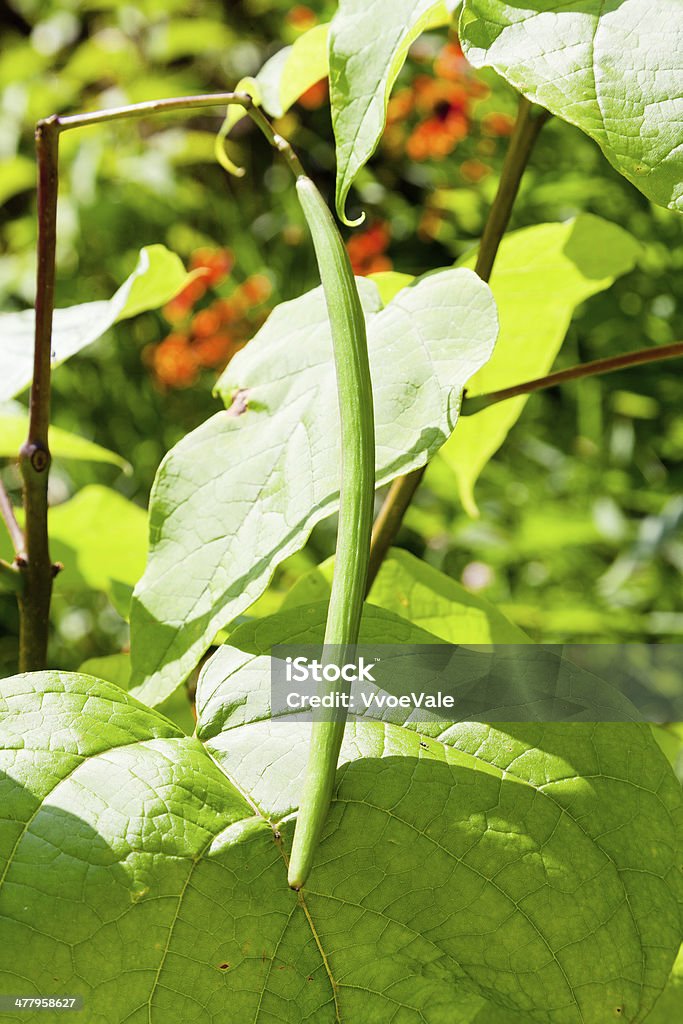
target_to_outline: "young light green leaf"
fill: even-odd
[[[330,88],[333,126],[336,140],[337,164],[336,207],[340,219],[349,224],[345,211],[348,192],[358,173],[375,151],[383,131],[390,91],[402,67],[411,44],[425,30],[449,23],[451,16],[445,0],[375,0],[371,5],[365,0],[341,0],[331,24],[329,44]]]
[[[251,605],[264,590],[276,566],[303,545],[314,524],[335,510],[338,502],[337,455],[339,448],[339,422],[328,318],[320,288],[278,307],[251,343],[232,360],[217,388],[231,410],[219,413],[180,442],[161,464],[151,499],[151,548],[147,571],[136,590],[131,617],[134,681],[143,700],[157,703],[188,675],[219,631]],[[457,417],[461,391],[468,378],[490,357],[497,331],[497,317],[489,289],[469,270],[447,270],[418,281],[382,310],[375,285],[361,278],[357,281],[366,317],[371,370],[375,379],[376,459],[378,484],[425,463],[447,438]]]
[[[584,214],[564,224],[543,224],[520,230],[505,237],[499,250],[490,283],[499,309],[501,331],[493,357],[468,383],[468,394],[474,396],[542,376],[549,371],[561,346],[576,306],[590,296],[609,287],[615,278],[629,272],[634,266],[639,254],[639,244],[620,227],[589,214]],[[483,468],[502,443],[524,409],[527,397],[518,397],[488,408],[470,417],[461,417],[456,430],[440,454],[456,475],[463,505],[470,515],[478,515],[473,493],[474,485]],[[462,262],[473,267],[477,253],[471,253]]]
[[[52,342],[53,365],[58,365],[98,339],[117,322],[163,305],[182,289],[189,277],[179,257],[161,245],[150,245],[141,250],[136,268],[110,300],[90,302],[71,307],[55,309]],[[33,359],[34,311],[0,314],[0,402],[11,398],[25,389],[31,382]]]
[[[257,670],[229,675],[223,651],[207,667],[198,689],[199,739],[191,738],[115,686],[90,677],[54,672],[13,677],[0,683],[4,811],[0,826],[0,977],[4,991],[67,992],[83,996],[85,1007],[106,1006],[107,1020],[179,1024],[195,1018],[258,1020],[270,1006],[281,1024],[312,1020],[358,1024],[397,1017],[430,1024],[488,1022],[483,1008],[555,1024],[610,1024],[615,1017],[641,1023],[666,981],[679,944],[680,788],[646,726],[452,725],[433,735],[378,722],[358,722],[347,734],[332,810],[305,902],[286,887],[286,860],[294,819],[280,820],[280,790],[304,764],[307,730],[268,720],[269,658]],[[258,755],[264,770],[253,777]]]
[[[214,144],[214,153],[217,160],[228,173],[236,177],[243,177],[246,171],[231,159],[226,150],[226,141],[230,133],[236,124],[246,116],[245,108],[237,104],[230,104],[227,108],[226,116],[216,136]],[[240,92],[250,96],[256,106],[261,106],[261,97],[259,83],[252,77],[245,77],[239,81],[234,92]]]
[[[465,0],[460,20],[459,36],[466,56],[476,67],[491,66],[528,98],[575,125],[596,140],[612,165],[655,203],[683,211],[683,94],[681,90],[681,53],[683,49],[683,6],[676,0],[623,0],[607,3],[602,0],[551,2],[547,0],[524,0],[523,4],[504,0]]]
[[[16,194],[35,187],[36,172],[35,161],[23,155],[16,155],[9,158],[5,158],[0,165],[0,205],[3,205]]]
[[[49,433],[50,450],[53,457],[86,461],[110,463],[128,472],[131,467],[121,456],[86,439],[55,426],[51,426]],[[0,414],[0,458],[17,458],[21,446],[26,439],[28,428],[28,415]]]
[[[386,304],[392,300],[398,293],[402,289],[410,285],[414,279],[414,276],[406,273],[393,271],[383,271],[368,275],[369,279],[373,280],[377,286],[383,303]]]
[[[304,33],[292,45],[283,48],[267,61],[256,77],[264,110],[273,117],[280,117],[312,86],[323,78],[327,77],[329,68],[328,55],[328,42],[329,24],[319,24]]]
[[[107,592],[114,598],[120,598],[121,591],[130,591],[141,575],[144,568],[147,546],[147,518],[143,509],[129,501],[117,492],[99,485],[89,485],[67,501],[48,510],[52,557],[64,565],[55,582],[56,590],[81,589],[85,587]],[[3,522],[0,518],[0,555],[11,558],[11,546]],[[16,511],[21,521],[21,510]]]
[[[68,501],[51,509],[49,515],[49,526],[53,556],[64,564],[65,568],[58,578],[58,586],[69,587],[85,584],[93,589],[108,591],[115,584],[131,587],[136,583],[144,569],[147,547],[147,519],[144,509],[129,501],[116,491],[97,485],[88,485]]]
[[[326,23],[314,27],[299,37],[293,45],[284,47],[268,60],[255,77],[246,77],[238,82],[235,91],[246,93],[272,117],[281,117],[299,98],[309,88],[328,74],[327,40],[329,27]],[[244,169],[236,165],[226,151],[226,140],[237,123],[247,116],[245,110],[238,105],[230,105],[215,141],[215,154],[218,161],[230,174],[240,177],[244,175]]]

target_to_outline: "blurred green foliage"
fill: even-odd
[[[399,543],[493,602],[534,638],[550,641],[669,640],[681,639],[683,383],[679,361],[572,384],[535,396],[476,486],[480,519],[469,519],[458,502],[455,478],[437,459],[406,520]],[[34,284],[35,207],[32,126],[40,116],[181,94],[229,89],[313,23],[330,19],[335,3],[311,1],[304,9],[276,0],[229,1],[14,0],[3,17],[0,63],[0,304],[9,311],[32,304]],[[93,127],[62,137],[57,305],[107,297],[132,269],[139,247],[161,241],[188,262],[197,249],[230,249],[235,266],[213,289],[213,301],[226,301],[255,274],[268,277],[271,306],[316,284],[315,261],[289,177],[248,122],[238,124],[230,144],[247,177],[230,180],[214,160],[213,141],[223,110]],[[516,99],[489,71],[474,76],[466,98],[440,91],[436,69],[452,56],[446,31],[426,34],[415,45],[393,93],[404,98],[375,157],[361,175],[348,212],[366,209],[368,227],[355,234],[351,252],[359,272],[389,268],[414,275],[452,262],[477,242],[496,184]],[[512,228],[594,213],[627,229],[643,246],[638,268],[578,308],[556,367],[683,338],[683,228],[676,214],[654,207],[609,166],[594,143],[567,124],[551,121],[543,130],[513,214]],[[88,483],[104,484],[144,507],[158,463],[172,444],[219,407],[210,392],[218,372],[206,368],[185,387],[166,387],[154,371],[148,353],[175,328],[162,313],[148,313],[122,325],[54,375],[54,423],[118,453],[134,468],[130,476],[105,463],[56,462],[51,484],[53,502],[62,503]],[[67,668],[126,647],[126,624],[105,592],[90,592],[73,572],[57,586],[51,663]],[[333,193],[334,154],[328,106],[320,95],[286,113],[281,126],[322,188]],[[333,550],[334,523],[318,526],[306,551],[285,565],[258,606],[272,611],[298,575]],[[13,599],[0,599],[0,668],[15,668],[17,622]],[[7,462],[2,478],[18,500],[17,470]],[[449,140],[436,134],[439,118],[449,125]]]

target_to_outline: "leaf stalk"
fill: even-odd
[[[518,193],[522,178],[540,130],[551,114],[520,95],[517,117],[504,162],[497,191],[489,212],[480,243],[474,271],[485,281],[489,281],[500,243],[507,228],[515,199]],[[367,587],[369,591],[385,558],[397,535],[406,512],[426,471],[425,465],[397,478],[388,491],[373,528]]]

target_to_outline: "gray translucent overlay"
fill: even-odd
[[[334,720],[345,712],[352,718],[368,718],[396,723],[438,721],[608,721],[675,722],[683,720],[683,644],[451,645],[361,645],[351,648],[309,645],[278,645],[271,650],[271,716],[289,721]],[[360,676],[346,681],[335,678],[344,666],[347,677]]]

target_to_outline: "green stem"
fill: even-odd
[[[375,482],[375,450],[373,400],[367,345],[365,319],[349,259],[335,222],[327,206],[310,179],[301,176],[297,182],[297,191],[311,231],[326,299],[332,333],[341,425],[341,475],[339,519],[334,573],[324,640],[323,660],[341,664],[353,659],[358,638],[367,577]],[[307,880],[331,800],[347,713],[336,708],[333,720],[324,720],[325,712],[319,713],[312,726],[308,763],[289,865],[288,879],[291,887],[299,890]],[[348,692],[340,682],[327,687],[323,692]]]
[[[535,106],[522,96],[519,101],[518,114],[503,166],[497,192],[488,215],[479,246],[475,270],[483,280],[489,281],[500,243],[507,227],[523,174],[541,128],[550,115],[544,110]],[[388,492],[373,529],[368,584],[369,592],[384,559],[397,535],[408,507],[426,471],[426,465],[396,479]]]

